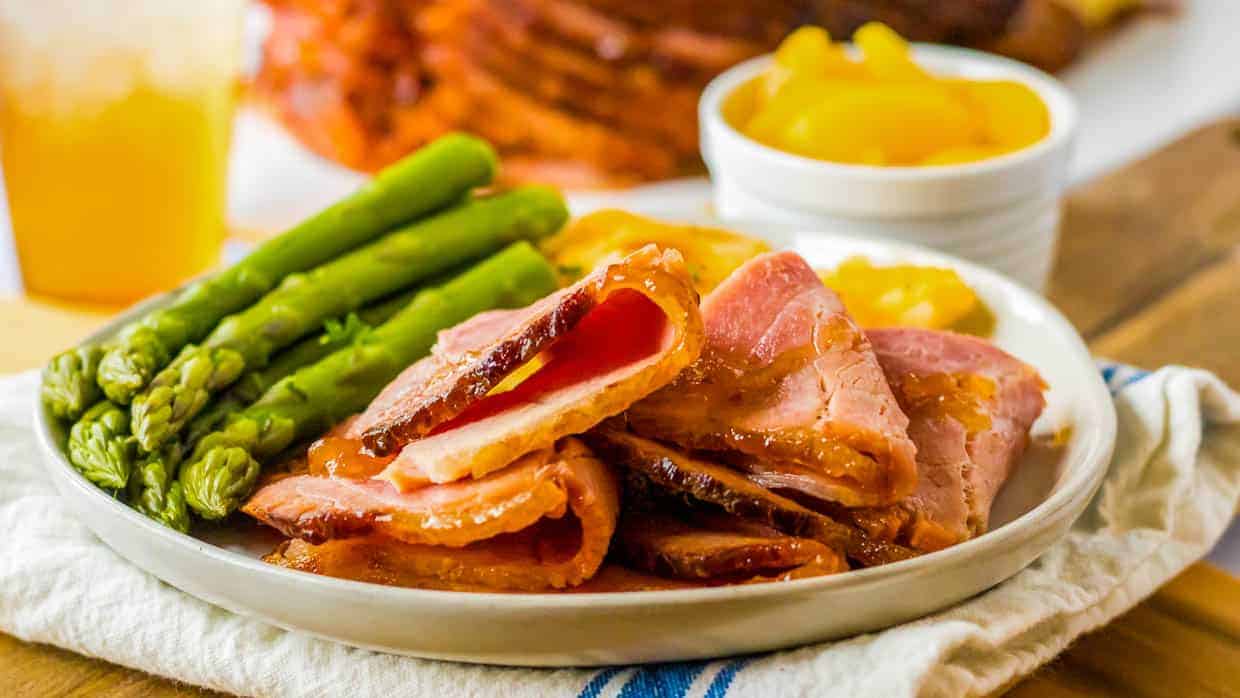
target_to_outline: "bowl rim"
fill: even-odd
[[[910,44],[914,58],[926,61],[939,71],[942,66],[952,66],[964,76],[972,70],[995,73],[995,77],[1016,80],[1032,89],[1047,107],[1051,120],[1051,131],[1037,142],[1017,150],[974,162],[943,165],[899,165],[885,166],[832,162],[786,152],[754,140],[734,127],[722,114],[722,105],[737,89],[754,78],[774,60],[774,53],[760,55],[733,66],[710,81],[699,99],[698,115],[704,134],[709,129],[725,140],[724,147],[736,148],[741,155],[763,161],[786,170],[792,175],[832,176],[872,182],[907,182],[972,178],[1020,167],[1070,147],[1078,129],[1079,111],[1074,97],[1063,83],[1048,73],[1013,59],[969,48],[915,42]],[[704,146],[702,154],[709,164],[711,155]]]
[[[561,593],[519,593],[451,591],[398,587],[323,576],[279,567],[170,529],[140,514],[88,481],[70,464],[53,430],[54,421],[36,394],[32,407],[36,436],[45,461],[57,465],[52,475],[85,495],[86,499],[169,545],[176,545],[242,572],[280,578],[325,592],[363,593],[395,606],[432,602],[464,604],[476,610],[494,609],[525,610],[577,607],[617,609],[639,606],[717,603],[752,600],[790,594],[827,592],[869,585],[878,586],[968,563],[972,558],[995,548],[1016,546],[1029,541],[1069,516],[1076,519],[1101,485],[1115,445],[1118,424],[1111,395],[1100,373],[1094,370],[1076,403],[1088,409],[1094,422],[1092,430],[1077,430],[1088,438],[1083,451],[1046,498],[1024,514],[994,530],[951,547],[898,562],[826,576],[756,584],[671,590]],[[803,231],[788,234],[786,249],[795,249],[798,236],[811,235],[816,241],[845,240],[859,246],[878,245],[898,256],[909,256],[959,269],[968,278],[978,277],[1035,307],[1052,329],[1070,341],[1064,350],[1073,355],[1076,363],[1093,361],[1088,349],[1069,321],[1045,299],[1001,274],[959,258],[918,245],[874,240],[836,233]],[[140,301],[83,340],[97,342],[115,334],[128,322],[150,310],[168,304],[181,288]]]

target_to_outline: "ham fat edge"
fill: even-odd
[[[564,439],[556,448],[531,452],[503,470],[483,478],[427,488],[402,495],[387,481],[298,476],[281,479],[260,490],[246,505],[245,512],[293,537],[265,559],[270,563],[317,574],[391,585],[458,590],[537,591],[575,586],[596,574],[608,550],[620,508],[619,489],[613,473],[576,439]]]
[[[496,471],[526,452],[549,447],[559,438],[583,432],[673,380],[702,350],[702,328],[697,296],[678,251],[660,251],[652,244],[613,264],[604,265],[579,282],[521,310],[487,312],[442,334],[432,355],[410,367],[383,392],[349,429],[371,455],[393,459],[378,476],[405,490],[430,482],[441,483]]]

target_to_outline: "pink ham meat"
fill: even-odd
[[[917,447],[918,483],[915,492],[900,506],[909,516],[899,535],[910,546],[923,550],[933,550],[952,545],[987,531],[990,507],[1027,445],[1029,429],[1044,408],[1043,382],[1034,369],[982,339],[947,332],[917,329],[893,328],[867,331],[886,376],[910,422],[908,432]],[[877,521],[879,512],[858,512],[858,522]]]
[[[575,585],[591,577],[602,563],[617,523],[620,493],[613,474],[576,439],[564,439],[556,448],[532,452],[500,471],[480,479],[427,487],[412,493],[400,494],[390,483],[374,480],[353,480],[307,475],[282,478],[260,489],[242,510],[292,538],[266,559],[275,564],[330,576],[421,588],[485,589],[534,591]]]
[[[617,533],[617,543],[623,557],[636,568],[663,576],[682,579],[715,579],[719,581],[733,581],[797,570],[796,578],[845,572],[848,568],[845,559],[831,548],[815,540],[790,536],[758,523],[724,514],[686,521],[670,515],[653,512],[628,512],[625,516]]]
[[[718,452],[722,458],[751,472],[755,482],[771,489],[793,490],[847,506],[874,506],[894,503],[911,493],[915,485],[915,449],[906,432],[908,422],[892,394],[866,337],[848,316],[841,303],[800,256],[790,251],[761,255],[739,268],[701,303],[706,342],[701,357],[672,384],[632,407],[627,413],[630,426],[637,433],[692,449]]]
[[[481,477],[532,451],[548,447],[561,437],[581,433],[664,385],[698,357],[703,339],[696,293],[678,251],[661,252],[652,244],[613,264],[602,266],[579,282],[519,311],[490,311],[442,334],[432,355],[410,367],[388,387],[350,427],[345,437],[359,438],[371,456],[395,457],[378,476],[405,491],[430,483],[452,482],[466,476]],[[531,373],[512,387],[502,382],[517,371]]]

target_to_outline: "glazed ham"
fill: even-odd
[[[918,484],[913,494],[899,506],[902,512],[856,512],[856,521],[877,536],[879,527],[886,530],[884,537],[898,536],[920,550],[936,550],[986,532],[992,503],[1028,444],[1028,431],[1045,406],[1043,382],[1034,369],[982,339],[940,331],[896,328],[869,330],[868,334],[888,381],[910,421],[908,432],[917,447]]]
[[[488,312],[441,334],[433,354],[410,367],[395,380],[348,429],[344,439],[359,439],[370,455],[392,459],[378,476],[405,492],[430,483],[447,483],[469,476],[480,477],[504,467],[525,453],[548,447],[562,437],[581,433],[666,384],[697,358],[702,344],[702,329],[696,294],[679,253],[647,246],[618,262],[601,267],[577,283],[521,310]]]
[[[403,495],[385,481],[338,479],[309,475],[286,477],[261,488],[244,507],[245,512],[293,538],[266,559],[272,563],[319,574],[389,584],[427,588],[533,591],[576,585],[591,577],[603,562],[616,524],[620,504],[618,486],[612,473],[576,439],[565,439],[554,448],[532,452],[504,469],[480,479],[433,486]]]
[[[885,380],[868,340],[846,313],[841,302],[799,255],[786,251],[761,255],[739,268],[704,300],[701,308],[706,337],[701,357],[672,384],[633,406],[626,414],[633,431],[691,449],[717,452],[734,465],[750,470],[758,483],[772,489],[791,489],[850,507],[894,504],[912,492],[916,481],[915,449],[906,432],[908,423]]]
[[[848,570],[845,560],[829,547],[817,541],[785,535],[769,527],[728,516],[713,516],[702,522],[688,522],[666,515],[639,512],[625,515],[617,535],[619,548],[626,561],[638,569],[673,578],[725,581],[745,580],[772,574],[786,574],[796,570],[796,576],[822,575]]]
[[[844,524],[751,482],[746,476],[726,466],[682,453],[659,443],[606,424],[585,435],[586,442],[606,462],[624,468],[662,491],[719,509],[737,518],[775,530],[787,535],[819,542],[866,566],[882,564],[912,557],[913,552],[893,542],[869,539],[865,531]]]

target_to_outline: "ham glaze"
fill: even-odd
[[[899,506],[911,515],[901,534],[911,546],[924,550],[934,550],[961,542],[987,530],[991,505],[1028,444],[1029,430],[1045,406],[1044,383],[1034,369],[984,340],[950,332],[903,328],[869,330],[868,334],[890,385],[910,421],[909,434],[917,447],[918,483],[915,492]],[[857,516],[861,525],[877,520],[873,511]]]
[[[616,428],[612,425],[603,425],[584,436],[596,454],[607,462],[625,468],[662,490],[716,507],[740,519],[765,526],[790,536],[815,540],[866,566],[882,564],[912,557],[913,552],[895,543],[870,539],[863,530],[844,524],[751,482],[746,476],[725,466],[679,452],[659,443]]]
[[[867,338],[846,313],[840,301],[798,254],[786,251],[760,255],[738,269],[701,303],[706,340],[701,357],[672,384],[633,406],[627,413],[630,427],[638,433],[691,449],[719,452],[728,462],[751,471],[757,482],[769,488],[793,489],[847,506],[872,506],[896,503],[914,490],[916,476],[914,446],[906,432],[908,421],[896,403]]]
[[[410,494],[400,494],[390,483],[373,480],[347,480],[316,476],[296,476],[280,479],[260,490],[244,507],[245,512],[293,537],[265,559],[270,563],[310,572],[364,581],[425,588],[527,591],[561,588],[582,583],[597,571],[607,553],[620,506],[618,485],[611,471],[575,439],[565,439],[555,448],[531,453],[501,471],[480,479],[428,487]]]
[[[696,294],[679,253],[647,246],[618,262],[601,267],[577,283],[520,310],[487,312],[441,334],[433,354],[412,366],[388,386],[348,430],[347,437],[360,439],[373,456],[395,456],[378,477],[406,491],[426,484],[451,482],[467,476],[482,477],[526,453],[548,447],[561,437],[581,433],[669,382],[698,356],[703,338]]]
[[[701,522],[686,522],[672,516],[653,513],[636,512],[625,514],[617,534],[617,544],[625,559],[636,568],[672,578],[695,580],[742,580],[799,569],[822,575],[848,570],[844,559],[829,547],[817,541],[785,535],[774,529],[725,515],[711,517]]]

